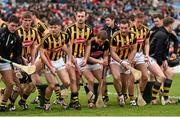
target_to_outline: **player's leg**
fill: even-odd
[[[124,106],[125,102],[124,103],[124,98],[122,90],[122,88],[121,75],[120,76],[121,72],[120,65],[117,63],[113,63],[111,62],[110,66],[112,73],[114,86],[118,96],[117,99],[118,99],[118,103],[121,107]]]
[[[71,95],[69,107],[71,107],[77,109],[81,109],[81,106],[79,102],[79,99],[78,94],[79,96],[77,84],[76,82],[77,82],[76,78],[76,74],[75,67],[71,66],[73,67],[70,67],[69,71],[68,69],[69,74],[70,82]]]
[[[35,85],[36,85],[38,92],[38,96],[34,99],[33,99],[31,103],[33,104],[37,104],[38,103],[41,96],[41,88],[40,90],[41,86],[41,82],[42,82],[38,73],[40,72],[38,71],[43,71],[41,70],[45,67],[44,66],[41,60],[39,60],[41,59],[37,60],[35,64],[36,66],[36,72],[35,73],[31,75],[32,81],[34,84]]]
[[[95,98],[94,91],[94,76],[93,75],[87,67],[82,71],[82,75],[87,79],[87,85],[88,89],[92,92],[94,96],[88,97],[88,107],[91,108],[95,107],[95,106],[94,102],[95,104],[94,100]]]
[[[50,99],[56,84],[55,77],[54,79],[55,75],[54,77],[50,72],[46,70],[45,75],[45,77],[48,83],[48,86],[45,91],[45,100],[44,109],[46,110],[50,110]]]
[[[150,58],[150,60],[148,66],[148,70],[156,77],[156,81],[154,86],[152,90],[152,102],[151,100],[152,104],[157,104],[157,99],[156,99],[158,92],[159,94],[160,88],[162,81],[164,81],[165,77],[165,76],[162,70],[159,65],[158,65],[154,59]]]
[[[7,107],[6,105],[8,100],[11,95],[12,94],[14,81],[13,80],[13,71],[11,69],[9,64],[8,66],[10,67],[8,69],[1,69],[0,74],[1,72],[2,77],[2,81],[3,81],[6,87],[4,93],[1,104],[0,105],[0,110],[1,112],[6,111]]]
[[[140,80],[140,90],[143,95],[143,92],[147,83],[148,79],[148,73],[147,66],[144,60],[144,54],[141,52],[137,52],[134,58],[135,64],[135,68],[141,71],[142,73],[142,78]]]
[[[140,63],[142,64],[136,64],[135,68],[141,71],[142,73],[142,77],[140,81],[140,88],[142,95],[143,93],[143,92],[147,83],[148,79],[148,74],[147,65],[144,63]]]
[[[57,71],[57,75],[59,76],[58,79],[59,77],[65,87],[66,88],[68,88],[70,86],[70,82],[69,75],[65,67],[61,69],[59,69]],[[58,100],[58,105],[59,103],[62,107],[63,105],[63,107],[65,110],[68,106],[65,101],[63,97],[62,99],[61,92],[58,91],[56,87],[55,88],[55,92],[59,92],[59,96],[57,100]]]
[[[98,87],[98,91],[97,91],[98,93],[100,89],[103,94],[101,95],[104,95],[104,90],[103,90],[105,85],[104,84],[104,79],[102,79],[102,73],[103,71],[100,65],[98,64],[93,65],[93,68],[91,70],[91,71],[94,77],[98,80],[99,84]],[[103,85],[103,87],[100,87],[101,82]]]
[[[166,104],[170,104],[171,102],[169,99],[169,93],[172,83],[173,79],[173,75],[174,75],[172,71],[168,66],[167,69],[163,69],[163,73],[165,74],[166,78],[163,85],[163,94],[165,101]]]

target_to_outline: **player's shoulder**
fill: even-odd
[[[67,35],[67,32],[63,31],[60,31],[60,34],[65,35]]]
[[[96,43],[95,39],[97,38],[95,37],[93,37],[91,41],[91,45],[92,44]]]
[[[90,29],[92,29],[92,26],[88,24],[85,24],[85,28],[86,27]]]
[[[64,31],[60,31],[59,35],[60,34],[62,36],[64,37],[62,38],[66,38],[64,39],[68,38],[68,33]]]
[[[7,31],[7,27],[3,27],[5,28],[0,28],[0,40],[4,35],[5,37],[5,35]]]
[[[33,31],[37,32],[37,30],[35,28],[31,27],[30,26],[30,30]]]
[[[159,28],[159,30],[153,35],[156,37],[167,37],[169,33],[166,33],[165,29],[163,27]]]
[[[68,25],[66,29],[70,29],[70,28],[75,26],[77,24],[74,23],[69,25]]]
[[[0,19],[0,24],[7,24],[7,22],[3,20]]]
[[[17,31],[22,29],[22,26],[18,26],[16,30]]]
[[[0,32],[4,32],[6,30],[5,26],[4,28],[0,28]]]
[[[130,30],[129,33],[131,35],[135,35],[137,33],[134,31]]]
[[[43,27],[46,28],[47,28],[46,24],[40,20],[38,20],[38,24]]]
[[[147,27],[148,26],[143,25],[142,26],[143,28],[149,31],[151,30]]]
[[[132,23],[129,27],[129,29],[135,29],[136,27],[134,23]]]
[[[47,33],[44,37],[43,39],[46,39],[52,35],[51,33]]]
[[[114,32],[112,36],[112,38],[114,38],[118,35],[120,34],[120,30],[119,30],[115,32]]]
[[[41,24],[45,24],[40,20],[38,18],[37,23],[38,25],[38,23]]]

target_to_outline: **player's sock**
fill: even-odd
[[[160,89],[161,85],[161,83],[157,81],[157,83],[156,81],[152,89],[152,100],[155,100],[158,93]]]
[[[169,95],[169,91],[172,83],[172,80],[168,79],[166,79],[164,83],[164,88],[163,86],[164,90],[163,95],[165,100],[167,100]]]

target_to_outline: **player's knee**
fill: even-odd
[[[66,81],[63,83],[66,88],[68,88],[70,85],[70,81]]]
[[[142,80],[143,82],[147,82],[148,81],[148,77],[143,77]]]
[[[6,83],[6,86],[9,88],[13,88],[14,82],[13,81],[11,82]]]
[[[92,79],[88,79],[88,83],[91,84],[95,83],[94,82],[94,80]]]
[[[48,85],[49,88],[54,89],[55,89],[55,84],[52,83]]]
[[[115,75],[113,76],[114,80],[114,81],[118,81],[120,77],[120,75]]]
[[[148,81],[148,74],[146,73],[142,73],[142,80],[144,81]]]
[[[15,84],[12,83],[7,85],[6,85],[9,89],[13,89],[13,85]]]
[[[168,75],[168,78],[171,79],[173,78],[174,74],[171,70]]]
[[[33,91],[32,92],[36,89],[36,85],[34,83],[30,83],[29,86],[29,90]]]
[[[164,82],[165,78],[165,76],[163,75],[158,76],[156,77],[157,81],[161,83]]]
[[[70,81],[71,84],[76,84],[76,78],[71,78]]]
[[[40,79],[36,79],[34,83],[36,85],[40,85],[41,84],[41,80]]]
[[[106,84],[106,80],[103,80],[103,84],[105,85]]]
[[[134,84],[135,80],[134,77],[130,77],[128,80],[128,84]]]

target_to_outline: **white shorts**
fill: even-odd
[[[101,65],[97,63],[98,64],[88,64],[88,69],[91,71],[93,71],[97,70],[102,69],[102,65]]]
[[[136,63],[137,64],[141,64],[145,63],[144,59],[144,55],[143,52],[137,52],[134,58],[134,60]]]
[[[127,75],[131,73],[131,71],[129,70],[127,70],[120,64],[112,58],[111,59],[110,64],[117,64],[120,68],[120,73],[127,74]],[[128,61],[128,59],[124,60],[122,61]]]
[[[62,57],[60,58],[56,61],[51,61],[53,66],[58,70],[65,69],[66,66],[65,65],[63,58]]]
[[[52,65],[58,70],[61,70],[66,68],[63,58],[62,57],[56,61],[51,61]],[[45,70],[46,68],[46,72],[49,72],[49,70],[46,65]]]
[[[80,58],[76,58],[76,61],[79,68],[81,72],[85,71],[86,68],[87,70],[87,65],[83,66],[82,65],[83,59],[84,57]]]
[[[2,71],[11,70],[12,68],[10,64],[8,63],[0,63],[0,71]]]

